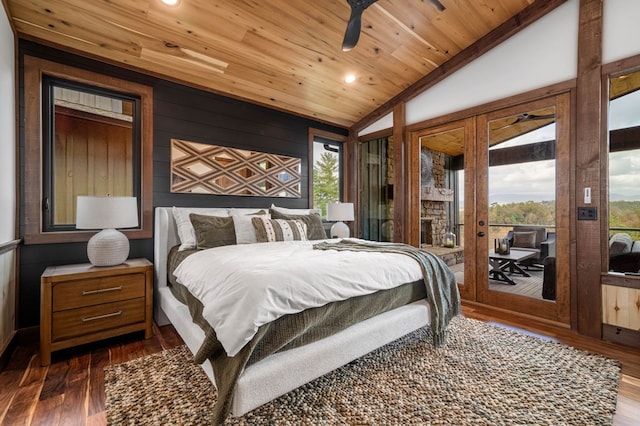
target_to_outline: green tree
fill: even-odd
[[[322,217],[326,217],[326,210],[329,203],[339,201],[339,178],[338,161],[337,157],[328,152],[324,152],[314,166],[313,171],[313,188],[314,208],[322,208]]]

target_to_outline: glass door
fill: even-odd
[[[563,322],[569,322],[568,266],[569,262],[568,239],[569,167],[568,94],[538,101],[478,116],[477,125],[477,226],[476,242],[477,258],[477,300],[484,303]]]
[[[472,149],[475,129],[473,117],[420,131],[413,135],[413,148],[419,161],[415,164],[417,172],[415,182],[419,183],[416,188],[415,215],[417,226],[413,233],[418,237],[417,245],[426,251],[432,252],[442,258],[455,273],[462,297],[472,300],[475,296],[473,269],[474,261],[474,221],[473,182],[470,192],[467,187],[474,174],[472,169],[470,173],[468,167],[474,167],[474,156],[466,154],[468,149]]]

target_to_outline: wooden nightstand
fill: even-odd
[[[40,348],[42,365],[49,365],[51,361],[51,352],[70,347],[136,331],[144,330],[146,340],[152,336],[153,280],[153,264],[146,259],[128,259],[121,265],[105,267],[97,267],[90,264],[80,264],[48,267],[41,276],[41,301]]]

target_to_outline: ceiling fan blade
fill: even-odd
[[[359,39],[361,30],[361,19],[363,11],[377,0],[347,0],[347,1],[351,8],[351,13],[349,21],[346,28],[342,48],[343,51],[348,51],[354,48]]]
[[[351,16],[346,28],[346,29],[342,46],[342,51],[349,51],[355,47],[359,39],[361,30],[361,13],[357,13],[352,10]]]

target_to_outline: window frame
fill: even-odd
[[[310,128],[309,133],[308,150],[309,148],[309,163],[308,167],[309,171],[308,186],[309,207],[313,209],[314,191],[313,172],[314,160],[313,149],[316,139],[324,139],[336,145],[341,144],[339,166],[340,170],[340,174],[339,178],[341,183],[340,194],[341,202],[349,202],[348,191],[348,176],[346,164],[348,164],[347,151],[347,136],[342,135],[318,129]]]
[[[45,164],[46,122],[43,116],[45,98],[43,80],[47,76],[114,93],[125,93],[140,99],[139,127],[140,125],[139,186],[133,190],[138,198],[140,210],[140,223],[138,228],[121,230],[130,239],[138,239],[151,238],[153,233],[152,170],[153,158],[152,154],[153,140],[152,110],[153,92],[151,87],[34,57],[24,55],[24,62],[24,179],[23,184],[24,210],[24,244],[38,244],[80,242],[87,241],[96,231],[61,230],[45,231],[44,224],[44,206]]]

